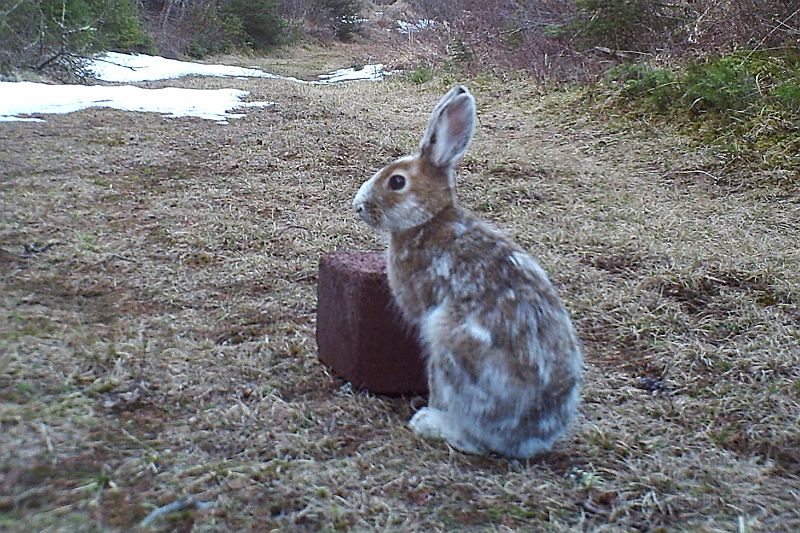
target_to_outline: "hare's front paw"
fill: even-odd
[[[444,412],[430,407],[424,407],[415,413],[408,424],[414,432],[424,438],[433,439],[441,439],[445,437],[446,431],[446,416]]]
[[[446,412],[428,407],[419,410],[410,420],[409,425],[416,434],[427,439],[441,439],[447,441],[450,445],[458,450],[468,453],[475,454],[486,453],[482,446],[474,442],[465,435],[457,425],[455,425]]]

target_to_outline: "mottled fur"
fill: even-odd
[[[393,296],[406,318],[418,327],[426,351],[430,395],[429,406],[417,412],[409,424],[419,434],[428,438],[442,438],[458,449],[473,453],[495,452],[522,459],[549,449],[575,416],[579,397],[581,351],[568,314],[544,271],[526,252],[499,231],[456,204],[454,167],[469,145],[474,127],[474,98],[464,87],[457,85],[435,107],[417,154],[399,159],[379,171],[361,187],[354,201],[354,208],[369,225],[390,231],[387,269]],[[390,179],[398,174],[404,178],[405,186],[397,191],[390,188]]]

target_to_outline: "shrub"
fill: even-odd
[[[630,63],[621,65],[610,70],[606,75],[606,81],[617,83],[620,87],[621,92],[627,99],[641,99],[650,106],[658,111],[664,111],[671,106],[679,95],[678,79],[674,71],[664,68],[654,68],[644,63]]]
[[[648,48],[650,43],[659,38],[663,38],[668,28],[677,25],[680,19],[674,16],[679,7],[668,2],[653,2],[649,0],[573,0],[577,10],[570,27],[578,38],[586,46],[603,46],[616,50],[622,50]]]
[[[610,100],[633,112],[659,112],[668,120],[688,127],[701,141],[717,144],[728,157],[727,161],[733,169],[750,165],[791,171],[800,176],[800,160],[797,156],[800,147],[800,52],[785,50],[743,51],[691,63],[681,70],[660,69],[639,63],[619,66],[608,72],[605,82],[614,90]],[[604,103],[609,101],[607,93],[602,95]]]
[[[689,65],[682,81],[684,95],[682,100],[689,105],[689,109],[694,112],[709,111],[720,113],[742,110],[749,106],[756,95],[756,84],[754,76],[749,72],[744,61],[740,58],[732,56],[702,62]]]
[[[139,20],[138,3],[133,0],[19,0],[0,12],[0,68],[5,71],[13,68],[54,69],[63,73],[68,69],[77,67],[79,56],[84,56],[102,49],[112,49],[122,51],[135,51],[149,48],[149,41],[142,29]]]
[[[193,58],[201,58],[213,54],[224,53],[242,44],[247,40],[242,20],[239,16],[221,11],[214,3],[202,6],[197,6],[186,20],[176,23],[179,26],[186,24],[178,31],[170,32],[174,39],[176,34],[189,33],[191,36],[183,51]]]
[[[314,8],[329,25],[333,31],[334,36],[339,40],[346,41],[352,40],[356,34],[361,32],[363,21],[359,14],[361,8],[361,4],[359,0],[314,0]]]
[[[409,72],[407,76],[408,80],[415,84],[422,84],[427,82],[434,78],[434,72],[432,69],[425,67],[419,67]]]
[[[286,28],[286,21],[278,14],[278,0],[257,0],[253,1],[241,0],[227,0],[223,6],[223,13],[239,19],[241,29],[245,37],[245,42],[240,44],[248,44],[257,49],[265,49],[280,44],[284,41],[284,32]]]
[[[161,21],[161,26],[169,30],[165,33],[159,33],[162,48],[176,49],[177,53],[184,52],[193,57],[202,57],[212,54],[223,53],[235,48],[247,48],[262,50],[287,42],[290,34],[286,20],[279,13],[279,0],[228,0],[216,1],[197,2],[186,14],[171,20],[167,18]],[[181,44],[181,36],[188,36],[185,44]]]
[[[770,95],[786,108],[795,112],[800,112],[800,79],[794,79],[796,80],[784,82],[771,90]]]
[[[454,63],[468,64],[473,61],[475,54],[472,48],[464,41],[460,39],[455,39],[448,44],[448,55]]]
[[[95,15],[97,24],[97,39],[93,46],[97,49],[126,52],[135,51],[148,51],[152,46],[152,41],[144,32],[141,24],[138,3],[134,0],[92,0],[91,9]]]

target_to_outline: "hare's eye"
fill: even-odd
[[[397,174],[390,176],[388,183],[389,188],[394,191],[398,191],[404,188],[406,184],[406,179],[404,176]]]

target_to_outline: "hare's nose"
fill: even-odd
[[[361,213],[364,211],[364,207],[363,204],[357,204],[356,206],[355,204],[355,209],[356,213],[360,214]]]

